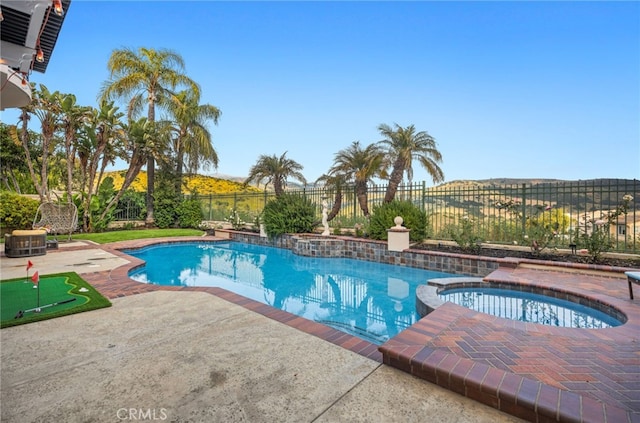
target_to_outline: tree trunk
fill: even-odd
[[[14,186],[15,192],[19,194],[22,194],[20,184],[19,184],[15,174],[15,172],[12,168],[11,172],[10,177],[11,175],[11,180]]]
[[[94,195],[94,186],[96,191],[99,187],[101,180],[95,181],[99,161],[106,147],[107,140],[105,139],[104,128],[100,127],[96,136],[97,144],[95,150],[88,161],[88,173],[87,193],[85,201],[83,225],[86,232],[92,230],[93,223],[91,220],[91,212],[90,207],[93,195]]]
[[[73,165],[72,144],[74,133],[73,128],[68,125],[65,129],[65,152],[67,156],[67,188],[68,202],[71,203],[72,201],[72,197]]]
[[[154,198],[155,162],[154,158],[150,155],[147,160],[147,179],[146,202],[146,206],[147,214],[146,218],[145,223],[147,227],[152,227],[155,221],[154,216]]]
[[[341,208],[342,199],[343,195],[341,190],[337,190],[335,195],[334,202],[334,203],[330,212],[327,218],[327,221],[330,221],[335,218],[338,214]]]
[[[29,145],[28,122],[30,118],[27,112],[24,109],[21,114],[20,118],[22,125],[20,136],[20,141],[24,150],[27,164],[31,178],[31,179],[38,194],[42,203],[46,199],[41,186],[38,181],[30,154]]]
[[[47,200],[51,202],[51,194],[48,188],[48,170],[50,151],[52,148],[51,143],[52,145],[55,129],[53,125],[43,120],[42,129],[42,160],[40,173],[42,193]]]
[[[153,227],[155,222],[154,213],[154,194],[155,172],[155,162],[154,157],[155,149],[151,151],[147,151],[147,179],[146,202],[147,215],[145,221],[146,227]],[[157,134],[155,130],[155,93],[149,93],[148,107],[148,121],[152,123],[153,127],[153,131],[154,143],[158,143]]]
[[[356,182],[355,186],[357,199],[363,213],[366,218],[369,218],[370,213],[368,207],[367,190],[367,186],[366,182]]]
[[[184,162],[184,154],[183,139],[187,135],[183,133],[182,129],[178,138],[178,144],[176,150],[176,174],[175,189],[176,195],[181,197],[182,191],[183,172]]]
[[[282,184],[282,183],[279,178],[275,177],[273,181],[274,186],[274,190],[276,197],[277,197],[281,196],[284,192],[284,190]]]
[[[404,170],[403,161],[399,158],[397,158],[394,164],[393,170],[391,174],[383,202],[386,203],[392,202],[395,198],[398,187],[402,181]]]

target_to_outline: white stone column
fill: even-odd
[[[389,229],[388,230],[388,251],[402,251],[409,248],[409,234],[410,230],[402,226],[403,218],[397,215],[394,220],[395,226]]]

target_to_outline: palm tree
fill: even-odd
[[[361,209],[366,218],[370,215],[367,202],[368,183],[375,177],[382,177],[386,176],[383,165],[384,159],[383,151],[375,144],[370,145],[363,149],[359,141],[355,141],[347,148],[339,151],[334,158],[334,163],[329,172],[330,175],[341,175],[345,181],[354,183],[357,198]]]
[[[147,48],[139,48],[137,52],[131,49],[127,48],[113,51],[107,65],[110,72],[110,79],[104,83],[101,92],[102,100],[119,98],[128,100],[128,114],[129,120],[138,116],[145,101],[147,105],[147,120],[152,127],[155,122],[155,111],[156,105],[163,106],[167,105],[175,89],[180,86],[188,87],[195,95],[199,96],[199,88],[197,84],[183,73],[185,67],[183,59],[179,54],[167,49],[156,50]],[[154,223],[154,209],[153,205],[155,165],[155,156],[161,153],[163,146],[158,144],[158,140],[150,138],[147,150],[147,195],[146,199],[147,209],[147,216],[146,221],[149,226]]]
[[[51,200],[51,195],[48,184],[49,180],[49,160],[56,147],[57,142],[55,136],[56,131],[60,128],[61,123],[60,116],[60,95],[58,91],[51,93],[44,84],[40,84],[39,89],[34,91],[34,96],[32,104],[28,108],[23,110],[35,114],[39,119],[41,124],[42,142],[42,155],[40,159],[40,178],[39,182],[32,170],[35,166],[31,162],[29,165],[34,184],[41,201]],[[26,141],[23,138],[23,148],[28,155],[28,137]],[[32,158],[27,156],[29,161]]]
[[[199,104],[199,97],[192,91],[181,91],[171,98],[171,104],[168,109],[175,121],[173,126],[174,136],[172,140],[172,147],[176,160],[176,193],[181,194],[183,171],[186,157],[187,173],[194,173],[202,166],[207,167],[211,163],[216,169],[218,165],[218,155],[212,144],[211,135],[206,126],[207,120],[212,120],[216,126],[221,112],[217,107],[209,104]]]
[[[402,181],[405,171],[410,185],[413,178],[412,161],[417,160],[426,169],[431,176],[434,183],[442,182],[444,178],[443,170],[437,165],[442,161],[441,153],[437,150],[435,139],[426,132],[422,131],[416,133],[414,125],[410,125],[404,128],[395,123],[395,130],[386,124],[382,124],[377,127],[379,131],[385,138],[378,143],[383,147],[393,163],[392,170],[384,200],[385,204],[394,200],[398,187]]]
[[[252,181],[254,181],[259,184],[266,179],[265,188],[269,183],[273,183],[275,195],[279,196],[283,194],[287,179],[291,177],[305,184],[307,183],[301,172],[303,166],[293,160],[286,158],[287,151],[279,157],[275,155],[270,156],[262,155],[258,158],[256,164],[251,167],[249,175],[243,183],[247,184]]]

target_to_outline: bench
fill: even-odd
[[[633,283],[640,285],[640,272],[639,272],[638,272],[629,271],[624,273],[627,277],[630,299],[634,299],[633,293],[632,284]]]
[[[33,229],[46,229],[51,235],[68,234],[68,240],[71,241],[71,235],[76,229],[78,222],[78,214],[77,207],[72,203],[64,203],[42,202],[38,208],[32,225]]]

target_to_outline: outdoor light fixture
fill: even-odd
[[[23,75],[22,80],[22,85],[25,86],[28,84],[26,77],[26,76]]]
[[[36,56],[36,60],[41,63],[44,62],[44,56],[43,52],[41,48],[38,48],[38,50]]]
[[[62,5],[61,0],[53,0],[53,5],[55,13],[59,16],[62,16],[64,11]]]

